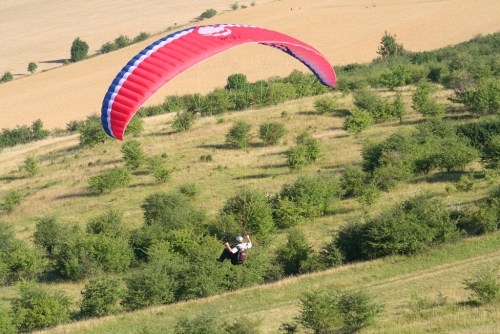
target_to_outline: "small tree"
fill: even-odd
[[[247,148],[250,137],[249,133],[251,128],[250,124],[244,121],[238,121],[231,127],[226,137],[226,142],[232,146],[230,147],[241,148]]]
[[[204,11],[200,16],[200,18],[205,19],[211,18],[217,14],[217,12],[216,10],[211,8]]]
[[[118,303],[126,293],[121,279],[108,277],[100,277],[89,281],[81,292],[82,298],[80,305],[80,309],[82,314],[89,316],[99,317],[117,313],[120,309]]]
[[[79,129],[80,135],[80,145],[85,146],[92,147],[99,143],[103,143],[110,138],[103,129],[101,119],[98,115],[94,114],[95,115],[88,116],[85,122],[84,121],[84,126]]]
[[[236,1],[234,4],[233,2],[230,6],[230,7],[233,11],[238,9],[239,7],[239,5]]]
[[[189,130],[192,126],[194,121],[194,116],[192,112],[184,111],[182,112],[177,112],[177,113],[173,120],[172,126],[173,130],[177,132]]]
[[[144,163],[145,159],[145,154],[142,148],[140,143],[136,140],[128,140],[122,144],[121,151],[123,155],[123,159],[128,167],[135,169],[139,167]]]
[[[396,35],[391,35],[386,32],[388,31],[385,31],[385,35],[382,37],[381,44],[378,49],[377,53],[383,58],[386,58],[405,54],[405,51],[403,45],[396,42]]]
[[[29,72],[33,74],[36,70],[38,66],[37,65],[35,62],[30,62],[27,69]]]
[[[13,80],[14,78],[11,72],[5,72],[1,78],[0,79],[0,83],[5,82],[7,82]]]
[[[500,301],[500,281],[498,277],[498,269],[494,270],[484,270],[476,275],[475,277],[470,279],[466,279],[463,283],[466,289],[471,291],[475,293],[480,302],[484,304],[492,302]]]
[[[132,43],[132,41],[128,36],[124,35],[120,35],[120,36],[116,38],[114,42],[118,49],[124,48]]]
[[[38,173],[39,169],[38,160],[35,156],[31,155],[30,154],[24,161],[24,168],[29,175],[30,176],[32,177]]]
[[[399,118],[400,122],[401,125],[402,123],[402,116],[406,114],[406,109],[401,92],[397,92],[395,98],[392,103],[392,115],[395,117]]]
[[[106,191],[110,192],[118,188],[123,187],[127,187],[132,180],[132,174],[128,168],[120,168],[116,167],[111,170],[92,177],[88,181],[91,188],[99,191],[102,193]]]
[[[11,301],[13,313],[20,332],[38,330],[70,321],[70,313],[69,309],[70,303],[70,299],[59,291],[52,292],[43,287],[39,284],[26,282],[19,285],[19,297]]]
[[[55,217],[47,217],[45,218],[41,218],[36,224],[34,235],[34,243],[42,247],[46,250],[49,255],[53,254],[54,250],[59,243],[62,242],[61,238],[64,231],[62,225],[58,223]]]
[[[324,114],[332,112],[339,107],[336,99],[334,97],[330,96],[324,96],[316,99],[315,99],[314,103],[314,107],[319,114]]]
[[[143,126],[144,122],[142,118],[140,117],[138,113],[136,113],[130,120],[125,130],[124,134],[127,135],[136,135],[140,133],[144,130]]]
[[[0,204],[0,208],[6,212],[9,213],[13,211],[15,207],[16,207],[21,204],[21,203],[24,199],[24,195],[18,191],[16,190],[10,190],[3,196],[2,201]]]
[[[89,47],[87,43],[78,37],[73,41],[72,46],[70,51],[71,53],[71,59],[74,63],[75,62],[82,60],[86,58],[88,53]]]
[[[360,109],[358,109],[351,112],[351,115],[346,117],[345,121],[343,126],[344,130],[358,134],[369,127],[374,124],[374,119],[368,111]]]
[[[99,50],[100,53],[103,54],[108,53],[114,51],[118,49],[117,45],[113,42],[109,42],[109,41],[104,44],[103,44]]]
[[[259,130],[259,138],[263,140],[265,146],[272,145],[276,145],[281,138],[287,133],[285,127],[282,123],[274,122],[266,123],[260,125]]]
[[[133,43],[137,43],[143,41],[147,39],[151,36],[149,33],[145,32],[140,32],[139,35],[135,36],[133,39]]]
[[[301,262],[305,261],[312,252],[311,248],[304,233],[299,229],[296,228],[289,231],[287,235],[287,243],[283,246],[279,248],[276,255],[276,259],[281,266],[283,267],[285,275],[291,275],[298,274],[301,266]]]

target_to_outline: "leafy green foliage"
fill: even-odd
[[[490,78],[480,78],[477,82],[474,88],[465,87],[463,90],[455,90],[456,98],[452,99],[452,101],[462,103],[470,110],[481,115],[497,115],[500,111],[500,79]]]
[[[147,161],[148,164],[157,182],[161,183],[165,183],[166,182],[170,179],[172,171],[167,168],[164,163],[163,158],[162,159],[163,155],[161,157],[157,155],[157,156],[150,157]],[[167,155],[164,152],[165,156]]]
[[[25,282],[19,285],[19,297],[11,301],[13,313],[15,317],[15,322],[20,332],[38,330],[70,321],[70,310],[69,312],[70,301],[68,297],[64,295],[59,291],[52,292],[36,283]]]
[[[246,75],[240,73],[236,73],[229,76],[228,75],[227,81],[227,85],[226,83],[225,89],[232,90],[243,90],[248,89],[249,83],[248,83]]]
[[[172,125],[173,130],[177,132],[189,130],[192,126],[194,122],[194,116],[192,112],[185,111],[183,112],[177,112],[177,113],[173,120]]]
[[[147,39],[151,36],[151,34],[146,32],[141,32],[136,36],[134,37],[132,43],[138,43]]]
[[[0,148],[5,147],[9,147],[14,146],[19,144],[23,144],[42,139],[47,137],[51,133],[47,130],[43,130],[43,122],[39,119],[35,120],[30,127],[24,126],[18,126],[13,129],[2,129],[2,134],[0,134]]]
[[[239,4],[236,2],[235,2],[230,5],[230,9],[234,10],[233,11],[238,9],[239,8]]]
[[[102,173],[97,175],[90,178],[88,182],[91,188],[102,193],[106,191],[109,192],[119,188],[126,187],[131,183],[132,179],[132,174],[128,168],[120,167],[116,167],[111,170]]]
[[[0,83],[3,83],[8,82],[13,80],[14,78],[11,72],[7,71],[8,72],[4,72],[4,73],[0,79]]]
[[[5,334],[17,334],[18,332],[13,322],[14,322],[13,318],[12,318],[7,309],[1,308],[0,309],[0,333]]]
[[[32,62],[31,61],[28,65],[27,70],[31,73],[33,74],[36,70],[38,66],[37,65],[36,63]]]
[[[137,112],[130,120],[125,130],[124,134],[127,135],[135,135],[139,134],[143,132],[143,125],[144,121],[143,120]]]
[[[199,334],[222,333],[226,333],[226,331],[222,332],[223,330],[220,325],[217,321],[213,314],[207,313],[203,313],[196,316],[192,319],[187,318],[189,317],[184,316],[178,319],[175,325],[174,332],[180,334]],[[239,330],[238,333],[242,333]]]
[[[99,317],[117,313],[120,309],[118,303],[125,294],[125,290],[121,279],[104,276],[91,280],[86,284],[81,292],[82,298],[80,305],[80,310],[83,315],[94,317]]]
[[[128,36],[124,35],[120,35],[120,36],[116,38],[114,42],[118,49],[124,48],[132,43],[132,41]]]
[[[87,222],[86,229],[87,234],[102,234],[113,238],[120,237],[127,237],[127,229],[123,226],[122,222],[122,218],[123,214],[121,212],[111,209],[106,212],[98,216],[92,218]]]
[[[249,134],[251,126],[250,124],[244,121],[239,121],[234,123],[234,125],[230,129],[226,137],[226,142],[230,144],[232,148],[233,147],[242,149],[248,147],[248,143],[250,139],[250,134]]]
[[[15,208],[16,207],[20,205],[24,199],[24,195],[18,191],[14,190],[10,190],[2,197],[2,201],[0,203],[0,208],[6,212],[11,213]]]
[[[416,111],[426,116],[436,117],[444,113],[446,109],[437,103],[437,101],[430,96],[437,91],[437,88],[428,82],[423,81],[418,84],[416,89],[412,96],[412,102],[413,100],[412,108]]]
[[[93,147],[99,143],[103,143],[111,138],[107,135],[103,129],[101,119],[96,113],[92,115],[87,117],[85,121],[83,126],[79,129],[80,135],[80,145],[89,147]]]
[[[75,62],[80,61],[86,58],[88,53],[89,48],[88,44],[84,41],[78,37],[73,41],[70,52],[71,54],[71,61]]]
[[[206,10],[199,16],[203,19],[207,19],[212,17],[216,15],[217,13],[218,12],[214,9],[211,8]]]
[[[498,228],[498,215],[497,210],[486,203],[481,203],[478,205],[470,206],[459,215],[459,221],[457,225],[460,229],[464,230],[466,234],[471,236],[478,235],[495,232]]]
[[[40,218],[36,224],[35,231],[33,235],[34,239],[34,243],[39,246],[46,250],[49,255],[52,255],[57,246],[61,243],[64,236],[65,231],[62,225],[58,223],[56,217],[47,217],[43,218]]]
[[[129,140],[124,142],[123,143],[121,149],[125,163],[127,166],[133,169],[137,169],[139,167],[144,163],[146,158],[143,150],[140,143],[136,140]]]
[[[338,108],[338,104],[337,99],[336,99],[332,96],[324,96],[318,98],[314,100],[314,107],[317,112],[321,114],[325,114],[333,112],[334,110]]]
[[[346,130],[353,133],[358,134],[369,127],[374,124],[374,119],[368,111],[362,109],[358,109],[351,112],[351,115],[346,117],[343,127]]]
[[[100,53],[103,54],[108,53],[114,51],[118,49],[117,45],[113,42],[111,42],[107,41],[109,42],[104,43],[99,50]]]
[[[294,275],[299,273],[302,261],[305,261],[312,252],[311,248],[304,233],[299,229],[291,229],[287,234],[287,240],[286,244],[278,248],[276,256],[276,261],[283,267],[285,275]]]
[[[396,35],[391,35],[387,33],[387,30],[382,38],[380,45],[377,52],[382,58],[386,58],[391,57],[404,55],[406,51],[404,49],[403,45],[396,42]]]
[[[342,320],[340,319],[340,315],[335,304],[335,298],[330,294],[328,294],[318,291],[306,293],[300,298],[300,313],[297,320],[302,326],[310,330],[314,333],[333,333],[342,326]]]
[[[484,270],[478,273],[475,277],[468,279],[464,280],[463,283],[465,285],[465,289],[470,290],[474,293],[481,303],[486,304],[486,303],[497,302],[500,300],[500,281],[498,277],[498,269],[494,270]]]
[[[281,123],[275,122],[271,122],[269,123],[264,123],[260,125],[259,130],[259,138],[263,140],[265,146],[272,145],[276,145],[282,137],[286,134],[286,130],[285,126]]]
[[[29,175],[30,176],[32,177],[37,174],[40,168],[38,163],[38,159],[33,155],[29,155],[24,161],[24,168]]]
[[[189,196],[190,198],[194,198],[198,196],[200,192],[200,189],[197,184],[193,183],[188,183],[181,185],[181,187],[179,189],[180,192],[185,195]]]

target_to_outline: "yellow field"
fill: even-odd
[[[105,42],[114,39],[120,34],[127,34],[132,37],[143,31],[154,33],[161,31],[176,23],[189,25],[191,20],[207,8],[212,7],[223,13],[202,23],[236,23],[256,25],[290,34],[318,48],[334,65],[369,61],[375,57],[379,42],[385,31],[397,35],[398,41],[411,51],[428,50],[464,41],[478,34],[491,33],[500,29],[500,13],[498,0],[453,0],[445,1],[377,0],[256,1],[256,6],[230,12],[228,5],[234,1],[190,1],[188,6],[181,0],[169,1],[169,6],[158,0],[145,2],[135,0],[106,2],[105,7],[98,0],[61,2],[53,0],[41,2],[30,0],[0,3],[0,30],[3,36],[0,54],[0,72],[11,71],[15,74],[25,74],[28,63],[33,60],[39,64],[38,73],[0,85],[0,129],[30,123],[39,117],[47,128],[64,127],[68,121],[83,118],[100,110],[102,99],[111,81],[124,64],[159,35],[141,43],[78,63],[41,73],[47,64],[39,62],[67,59],[72,40],[78,36],[89,42],[91,54]],[[157,105],[168,93],[205,92],[224,84],[228,74],[244,72],[250,80],[263,79],[276,75],[285,75],[295,68],[306,70],[299,62],[278,51],[260,46],[246,46],[229,51],[199,65],[176,78],[154,96],[148,103]],[[30,45],[30,40],[39,41]]]

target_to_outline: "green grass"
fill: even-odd
[[[145,197],[159,190],[172,191],[187,183],[194,183],[201,189],[195,203],[210,214],[216,214],[227,199],[246,186],[273,195],[284,183],[293,181],[301,174],[314,175],[331,171],[340,174],[346,165],[361,163],[360,147],[365,139],[382,140],[402,127],[412,128],[423,119],[418,114],[410,113],[404,116],[402,125],[396,120],[378,124],[357,136],[350,135],[342,130],[343,118],[317,114],[312,107],[314,98],[305,98],[267,108],[251,110],[224,115],[225,123],[219,123],[215,117],[199,118],[190,131],[173,134],[171,127],[172,114],[145,119],[145,133],[137,138],[148,155],[168,153],[167,167],[174,170],[171,180],[165,184],[157,184],[144,166],[135,171],[131,186],[101,195],[92,192],[87,184],[90,177],[122,164],[120,150],[121,142],[109,141],[90,149],[78,148],[78,136],[60,137],[6,149],[0,155],[0,194],[15,188],[26,194],[26,201],[8,215],[0,216],[1,220],[13,224],[18,238],[31,240],[37,217],[54,215],[63,223],[85,225],[88,220],[112,208],[124,212],[123,219],[126,226],[132,229],[143,224],[141,205]],[[243,309],[249,316],[264,319],[261,328],[264,333],[277,333],[282,322],[292,321],[297,314],[300,294],[311,289],[366,288],[386,307],[375,326],[367,329],[366,333],[401,333],[457,331],[467,328],[485,332],[499,319],[495,306],[472,307],[465,303],[469,294],[463,288],[460,282],[471,275],[477,268],[498,263],[500,259],[498,244],[500,234],[480,238],[466,239],[454,244],[441,246],[417,257],[394,257],[347,266],[321,273],[292,278],[270,285],[265,285],[228,294],[110,317],[77,322],[52,329],[48,332],[63,332],[88,331],[98,333],[121,332],[133,333],[142,330],[146,324],[155,328],[170,328],[179,315],[210,311],[227,320],[237,301],[244,300]],[[332,204],[327,215],[304,225],[304,231],[315,249],[328,242],[335,231],[348,220],[367,214],[373,216],[418,191],[428,191],[454,205],[464,205],[486,196],[490,188],[483,179],[479,179],[471,192],[446,195],[445,186],[459,179],[461,173],[432,173],[401,184],[393,191],[383,194],[382,199],[370,207],[365,207],[354,200],[346,200]],[[286,166],[284,152],[294,144],[294,137],[307,130],[322,143],[323,155],[314,164],[292,174]],[[225,143],[225,135],[235,120],[252,123],[253,138],[248,150],[230,150]],[[286,137],[276,146],[264,147],[257,134],[259,124],[271,121],[283,122],[288,130]],[[418,314],[413,313],[407,308],[413,293],[431,299],[436,298],[439,291],[448,297],[448,305]],[[62,290],[77,302],[84,283],[53,282],[49,287]],[[18,168],[31,153],[41,160],[39,174],[32,178]],[[0,304],[7,304],[16,294],[14,287],[1,287]],[[339,98],[340,109],[349,109],[352,103],[350,95]],[[404,97],[409,111],[411,91],[405,88]],[[201,162],[199,156],[212,154],[213,162]],[[451,92],[443,91],[439,94],[440,102],[444,102]],[[275,238],[276,245],[284,240],[283,234]],[[381,92],[386,96],[394,93]],[[281,116],[285,109],[288,115]]]

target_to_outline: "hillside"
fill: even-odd
[[[357,0],[348,2],[327,0],[314,1],[288,0],[262,4],[258,0],[256,6],[229,12],[204,21],[203,24],[220,23],[236,23],[260,26],[286,33],[316,47],[335,65],[369,61],[375,57],[380,37],[387,31],[398,36],[398,40],[410,51],[428,50],[467,40],[478,34],[491,33],[499,29],[500,16],[497,0],[481,0],[472,2],[468,0],[439,1]],[[55,70],[41,73],[0,85],[2,100],[0,107],[0,129],[30,123],[40,117],[47,128],[63,128],[70,120],[81,119],[100,110],[103,96],[113,78],[128,60],[159,36],[154,36],[150,40],[101,56]],[[126,33],[133,37],[143,30],[152,33],[172,27],[173,23],[190,25],[189,20],[198,15],[208,6],[205,2],[193,2],[193,7],[182,7],[189,12],[175,11],[175,21],[170,18],[164,19],[166,11],[157,9],[161,2],[155,2],[145,9],[136,1],[120,6],[111,6],[98,11],[93,10],[95,2],[86,2],[83,10],[92,12],[80,25],[70,29],[55,27],[49,31],[42,31],[43,49],[54,50],[57,54],[41,54],[39,59],[32,59],[33,50],[24,48],[26,32],[17,26],[32,27],[30,13],[37,12],[36,17],[56,22],[51,12],[63,17],[77,17],[73,6],[59,6],[55,9],[57,2],[51,1],[51,5],[36,5],[36,10],[26,11],[23,5],[28,6],[33,2],[26,1],[1,12],[10,18],[1,21],[3,31],[9,31],[8,45],[18,43],[1,51],[10,53],[5,57],[0,57],[5,62],[0,71],[12,71],[16,74],[15,68],[23,68],[30,61],[50,61],[69,57],[68,52],[72,40],[78,36],[91,42],[91,50],[96,50],[103,43]],[[205,92],[222,85],[229,74],[243,72],[252,80],[285,75],[295,68],[305,70],[303,65],[278,51],[258,46],[249,46],[235,49],[202,63],[175,79],[156,94],[148,103],[157,104],[168,94],[192,92]],[[224,9],[223,2],[214,2],[213,7]],[[155,24],[144,26],[138,24],[146,19]],[[87,20],[92,29],[85,36]],[[46,38],[61,44],[50,45]],[[143,19],[137,19],[138,13],[144,14]],[[109,22],[110,15],[116,21]],[[25,59],[21,63],[14,59]],[[123,22],[114,26],[117,20]],[[117,12],[114,7],[122,9]]]

